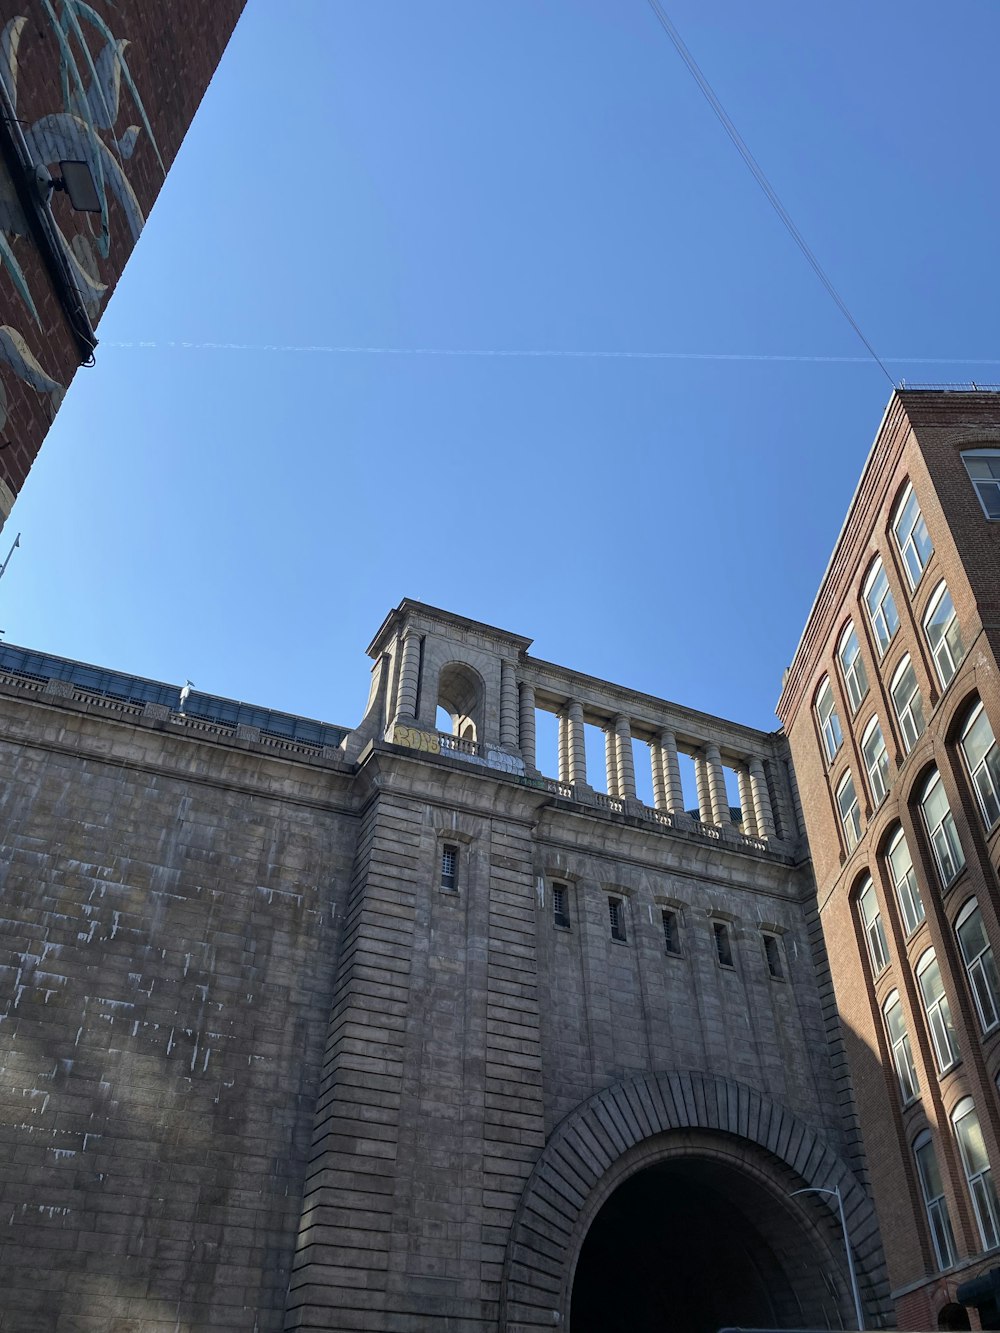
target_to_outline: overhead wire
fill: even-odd
[[[774,210],[826,290],[857,336],[895,389],[896,382],[868,339],[795,223],[680,35],[659,0],[647,0],[652,11],[683,61],[718,119]]]

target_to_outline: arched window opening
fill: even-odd
[[[1000,450],[992,449],[978,449],[963,452],[962,456],[966,469],[973,484],[984,513],[989,520],[1000,520]]]
[[[842,635],[838,648],[838,655],[852,715],[856,713],[868,691],[868,681],[856,631],[853,622],[849,622]]]
[[[867,608],[879,655],[883,657],[899,626],[899,616],[881,558],[880,556],[873,564],[864,585],[864,598]]]
[[[971,1326],[968,1312],[966,1308],[953,1302],[942,1307],[937,1318],[937,1329],[954,1331],[963,1330],[970,1330]]]
[[[903,831],[900,826],[889,844],[887,857],[906,934],[910,935],[924,919],[925,911],[919,886]]]
[[[934,549],[921,511],[911,484],[908,483],[893,516],[892,528],[902,559],[911,590],[915,589],[920,581],[924,569]]]
[[[935,860],[942,885],[946,888],[953,882],[965,865],[964,855],[946,793],[938,771],[933,770],[923,789],[920,799],[920,808],[933,849]]]
[[[890,691],[900,728],[906,754],[910,751],[925,728],[922,704],[919,688],[911,660],[908,653],[902,660],[892,679]]]
[[[960,1153],[979,1229],[983,1250],[989,1249],[1000,1243],[997,1200],[991,1173],[991,1168],[980,1124],[972,1098],[968,1097],[959,1102],[952,1114],[952,1124],[959,1145]]]
[[[943,1073],[954,1065],[960,1056],[950,1012],[950,1006],[934,950],[929,948],[921,957],[917,964],[916,973],[929,1030],[939,1071]]]
[[[900,999],[898,992],[894,990],[890,993],[883,1007],[883,1014],[904,1105],[914,1100],[919,1092],[919,1084]]]
[[[923,620],[924,631],[928,641],[942,688],[947,687],[964,657],[965,651],[952,598],[944,582],[938,585],[933,595]]]
[[[869,875],[864,881],[857,898],[857,905],[873,970],[876,975],[882,972],[889,962],[889,953],[879,905],[872,879]]]
[[[439,676],[438,697],[439,720],[442,710],[450,720],[450,734],[465,740],[475,742],[482,738],[484,684],[476,671],[462,663],[451,663],[442,668]]]
[[[955,927],[969,983],[983,1032],[990,1032],[1000,1021],[1000,983],[991,945],[987,936],[977,899],[969,899],[957,918]]]
[[[991,725],[981,701],[971,714],[962,732],[960,741],[963,754],[977,798],[986,829],[992,829],[1000,819],[1000,754]]]
[[[877,717],[873,717],[865,730],[862,741],[862,750],[874,806],[879,806],[887,794],[889,783],[889,761],[887,749],[881,728]]]
[[[829,678],[825,676],[816,694],[815,710],[823,742],[824,750],[828,761],[834,758],[842,743],[842,731]]]
[[[941,1271],[952,1266],[955,1260],[955,1242],[943,1186],[930,1131],[925,1129],[914,1142],[913,1150],[938,1267]]]

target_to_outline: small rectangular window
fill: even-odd
[[[553,901],[553,914],[554,924],[558,926],[568,928],[570,924],[568,901],[568,886],[564,883],[554,883],[552,887]]]
[[[612,939],[623,942],[626,940],[622,899],[609,897],[608,901],[611,932]]]
[[[773,979],[783,979],[783,973],[780,948],[777,938],[771,935],[764,934],[763,938],[765,955],[769,974]]]
[[[452,892],[457,891],[458,859],[458,846],[451,844],[444,844],[442,851],[441,868],[441,889]]]
[[[662,913],[662,920],[665,949],[667,953],[677,955],[681,954],[679,914],[674,910],[664,909]]]
[[[717,921],[712,924],[718,961],[721,966],[728,968],[734,968],[734,962],[728,924]]]

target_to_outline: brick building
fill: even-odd
[[[357,728],[332,727],[0,644],[0,1243],[4,1267],[0,1329],[26,1333],[314,1329],[472,1332],[714,1330],[723,1325],[854,1327],[854,1309],[835,1192],[841,1192],[868,1327],[890,1317],[888,1289],[785,740],[532,658],[529,639],[405,600],[375,635],[370,702]],[[636,759],[649,765],[651,804],[638,799]],[[558,718],[552,761],[536,740]]]
[[[1000,847],[1000,758],[994,738],[1000,725],[1000,394],[982,391],[905,391],[891,399],[783,687],[778,712],[788,734],[807,824],[822,922],[844,1032],[899,1324],[904,1328],[969,1327],[955,1301],[959,1285],[997,1266],[1000,1222],[991,1167],[1000,1165],[1000,988],[993,953],[1000,945],[997,869]],[[1000,1327],[994,1313],[983,1326]]]
[[[77,367],[90,361],[96,344],[95,326],[134,247],[246,0],[89,0],[10,0],[0,8],[0,527],[9,513]],[[94,198],[52,187],[51,181],[69,179],[60,162],[86,163]],[[74,203],[96,207],[96,211],[78,211]]]

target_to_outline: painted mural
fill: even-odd
[[[124,169],[142,135],[146,135],[163,175],[167,171],[126,56],[128,41],[116,36],[100,13],[84,0],[39,0],[38,8],[55,41],[59,56],[58,78],[50,77],[47,83],[55,98],[52,108],[32,121],[18,117],[29,150],[37,166],[58,174],[60,159],[87,162],[101,202],[100,214],[73,214],[77,227],[70,238],[53,218],[69,266],[92,320],[96,320],[109,292],[100,275],[100,261],[108,259],[112,248],[110,212],[113,202],[123,213],[134,245],[146,220]],[[30,232],[10,177],[0,169],[0,267],[12,281],[20,308],[20,320],[0,325],[0,364],[47,401],[53,416],[67,388],[32,354],[24,335],[26,322],[43,329],[33,290],[11,243]],[[20,75],[19,47],[28,16],[11,17],[0,33],[0,77],[9,114],[17,115]],[[7,418],[8,399],[0,374],[0,432]]]

